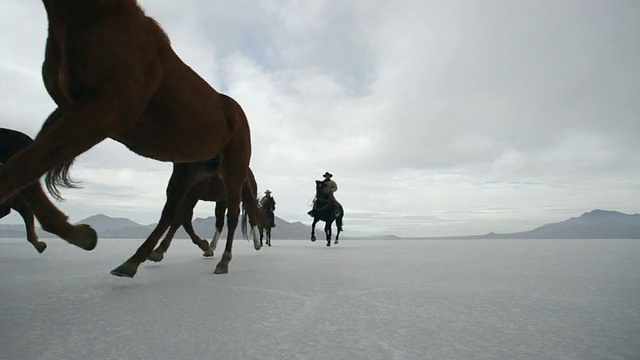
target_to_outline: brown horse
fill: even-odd
[[[208,257],[212,257],[224,226],[224,217],[226,209],[226,204],[223,181],[218,177],[212,177],[204,180],[192,187],[181,207],[179,218],[183,219],[181,223],[175,223],[171,226],[160,245],[154,250],[148,258],[148,260],[156,262],[162,261],[171,244],[173,238],[180,225],[184,228],[194,244],[203,250],[203,256]],[[247,179],[243,187],[243,197],[242,201],[243,217],[243,226],[246,227],[247,215],[252,231],[252,239],[256,250],[260,249],[261,245],[257,238],[256,227],[263,223],[262,215],[258,206],[257,195],[257,184],[253,172],[249,168]],[[195,232],[192,226],[193,209],[199,200],[216,202],[215,208],[216,226],[216,230],[210,245],[206,240],[202,240]]]
[[[76,157],[107,138],[115,139],[140,156],[175,163],[167,189],[167,200],[158,226],[133,256],[113,271],[113,275],[133,277],[139,264],[146,259],[161,236],[171,224],[173,218],[190,187],[218,170],[225,186],[229,220],[226,250],[216,268],[216,273],[228,273],[234,230],[238,222],[242,189],[247,174],[251,153],[249,126],[241,107],[232,99],[220,94],[179,58],[172,48],[167,35],[154,20],[146,16],[135,0],[88,0],[80,1],[58,0],[43,0],[49,26],[42,72],[45,86],[57,107],[45,122],[35,142],[6,162],[0,172],[0,203],[47,172],[46,183],[51,186],[63,185],[69,168]],[[78,245],[95,240],[81,227],[72,234]]]
[[[27,239],[40,254],[47,248],[46,243],[39,240],[35,230],[34,213],[45,231],[55,234],[73,244],[79,245],[86,250],[91,250],[96,246],[97,234],[86,225],[82,225],[78,227],[93,235],[93,241],[77,243],[73,237],[76,227],[68,223],[67,216],[54,205],[45,194],[39,181],[34,181],[0,205],[0,219],[9,214],[12,209],[18,212],[24,220],[27,234]],[[0,164],[4,163],[17,153],[32,144],[33,140],[27,135],[15,130],[0,128]]]

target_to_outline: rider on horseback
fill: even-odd
[[[326,184],[326,188],[328,192],[329,197],[333,205],[335,210],[336,216],[338,216],[340,212],[340,206],[335,198],[334,193],[338,188],[337,183],[331,179],[333,175],[329,172],[325,172],[323,176],[325,178],[321,181]],[[314,199],[312,209],[308,213],[311,217],[315,217],[316,205],[316,199]]]
[[[271,195],[272,192],[268,189],[264,192],[266,194],[260,199],[259,203],[260,207],[265,208],[266,206],[270,199],[272,203],[272,211],[275,210],[275,200]],[[276,227],[275,222],[273,217],[271,220],[270,218],[271,226],[271,228]]]

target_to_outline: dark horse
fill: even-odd
[[[17,193],[0,205],[0,219],[9,214],[12,209],[18,212],[24,220],[28,240],[40,254],[48,247],[45,242],[39,241],[35,229],[34,214],[38,219],[43,229],[87,250],[92,250],[96,243],[76,243],[72,237],[76,228],[67,222],[67,216],[58,209],[45,194],[39,181],[35,181],[23,188]],[[0,128],[0,164],[4,163],[18,152],[32,144],[33,140],[27,135],[21,132],[9,129]],[[89,234],[93,231],[86,225],[81,225]],[[94,231],[93,236],[97,238]]]
[[[49,189],[69,184],[68,171],[75,158],[107,138],[120,142],[137,154],[149,158],[173,163],[173,170],[166,192],[167,199],[158,225],[132,257],[112,271],[112,275],[133,277],[140,263],[148,257],[164,232],[178,219],[174,218],[188,191],[193,185],[219,172],[225,186],[228,222],[228,233],[225,251],[214,273],[227,273],[231,255],[233,236],[238,223],[243,184],[246,178],[251,155],[251,143],[248,122],[240,105],[229,97],[219,93],[179,58],[174,51],[166,34],[155,20],[146,16],[135,0],[86,1],[43,0],[48,20],[48,32],[42,73],[45,87],[57,107],[47,119],[33,143],[6,162],[0,170],[0,203],[46,174],[45,182]],[[76,226],[68,237],[76,245],[86,248],[95,247],[96,235],[92,229]]]
[[[264,215],[266,221],[258,225],[260,236],[260,243],[262,246],[264,237],[266,232],[266,245],[271,247],[271,230],[275,225],[275,217],[274,213],[275,209],[275,201],[272,196],[265,200],[264,204],[260,208]]]
[[[205,257],[212,257],[223,229],[226,204],[223,180],[218,177],[212,177],[202,181],[191,188],[178,213],[183,222],[173,224],[158,247],[149,255],[148,260],[156,262],[162,261],[170,246],[175,233],[181,225],[189,236],[194,244],[202,250]],[[259,250],[261,246],[256,233],[256,227],[264,221],[257,202],[257,184],[253,172],[249,168],[247,180],[243,187],[242,211],[243,210],[242,226],[246,227],[247,216],[252,230],[252,236],[255,250]],[[199,200],[215,202],[216,231],[210,243],[200,238],[195,232],[192,225],[193,209]]]
[[[325,182],[316,180],[316,191],[315,208],[312,226],[311,237],[312,242],[316,241],[315,232],[315,227],[318,221],[324,221],[325,225],[324,229],[326,236],[327,246],[331,246],[332,224],[336,220],[337,231],[334,244],[338,244],[339,240],[339,235],[342,230],[344,212],[342,207],[333,197],[330,193]]]

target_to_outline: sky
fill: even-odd
[[[277,202],[276,215],[285,220],[311,223],[308,212],[314,193],[314,181],[329,170],[339,186],[335,196],[345,208],[345,233],[392,234],[403,236],[448,236],[525,231],[547,223],[561,221],[595,209],[640,213],[640,101],[640,1],[547,0],[537,1],[406,0],[274,1],[145,0],[143,6],[148,15],[158,20],[169,36],[178,55],[216,89],[235,98],[247,112],[252,132],[252,166],[261,192],[270,188]],[[79,157],[71,172],[84,188],[63,191],[67,200],[59,205],[74,222],[99,213],[147,224],[158,221],[172,165],[138,156],[109,139]],[[35,135],[54,105],[45,91],[40,74],[47,26],[45,8],[40,1],[4,0],[0,20],[0,125]],[[195,210],[198,217],[213,216],[213,204],[201,202]],[[20,218],[12,214],[0,223],[20,223]]]

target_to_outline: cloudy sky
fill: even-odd
[[[640,1],[547,0],[539,1],[402,0],[398,1],[358,0],[284,0],[276,1],[144,0],[144,9],[164,26],[178,54],[216,89],[232,96],[246,109],[252,130],[253,154],[251,165],[261,190],[271,189],[278,203],[277,215],[286,220],[311,223],[307,214],[314,192],[314,180],[331,171],[340,189],[335,193],[346,209],[346,233],[391,233],[404,236],[460,235],[523,231],[598,208],[633,213],[640,212]],[[107,140],[81,156],[71,172],[84,189],[64,191],[67,201],[59,206],[75,221],[97,213],[130,218],[145,225],[158,220],[171,165],[136,156],[118,143]],[[4,0],[0,20],[0,119],[2,126],[17,129],[33,136],[54,106],[44,90],[40,74],[47,23],[44,9],[40,1]],[[213,204],[200,203],[195,215],[212,216]],[[1,222],[20,223],[14,214]]]

